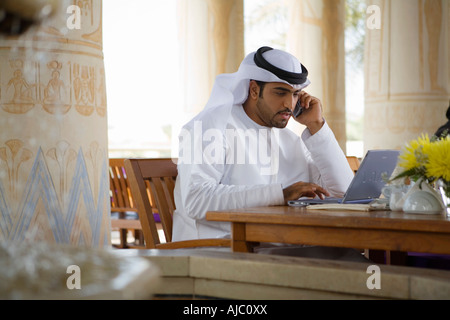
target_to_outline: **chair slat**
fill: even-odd
[[[165,186],[166,186],[164,190],[165,190],[165,194],[168,201],[169,210],[172,217],[173,217],[173,213],[175,210],[175,205],[174,200],[173,191],[175,187],[175,179],[172,177],[165,177],[164,180]]]
[[[160,244],[160,241],[152,209],[147,192],[147,187],[138,162],[126,158],[124,162],[132,194],[138,210],[145,242],[146,248],[156,248],[156,245]]]
[[[120,232],[120,241],[119,248],[126,248],[131,246],[127,241],[127,234],[129,229],[135,230],[135,237],[139,237],[139,233],[142,229],[140,220],[135,220],[131,223],[129,219],[125,219],[125,212],[138,212],[133,202],[131,193],[124,166],[124,159],[120,158],[111,158],[109,161],[110,183],[111,203],[111,212],[118,212],[118,218],[112,219],[111,223],[113,228],[118,228]]]
[[[126,203],[123,191],[123,185],[121,181],[117,166],[113,166],[112,169],[114,173],[113,180],[113,184],[115,188],[117,199],[118,208],[119,207],[130,207]]]
[[[157,207],[159,212],[163,227],[166,239],[168,242],[172,242],[172,217],[169,208],[166,194],[163,181],[160,177],[156,177],[151,179],[151,185],[154,189],[156,198],[155,197]]]

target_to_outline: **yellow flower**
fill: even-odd
[[[427,149],[431,143],[428,134],[421,134],[423,135],[416,140],[412,140],[409,144],[407,144],[402,152],[399,157],[399,166],[407,170],[420,167],[424,165],[427,159],[427,155],[424,151],[424,149]]]
[[[430,144],[431,145],[424,146],[423,151],[427,154],[428,158],[428,162],[425,166],[427,173],[427,177],[442,178],[445,180],[450,182],[450,135],[445,138],[437,141]]]

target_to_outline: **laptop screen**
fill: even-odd
[[[369,150],[363,160],[344,197],[343,202],[354,200],[377,198],[381,195],[381,190],[386,185],[382,177],[384,172],[389,178],[396,166],[399,154],[399,150]]]

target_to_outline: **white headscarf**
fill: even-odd
[[[294,84],[280,78],[272,72],[269,71],[256,65],[255,60],[255,56],[257,52],[261,52],[264,59],[273,66],[286,72],[301,74],[307,72],[297,58],[290,54],[284,51],[267,47],[261,47],[258,51],[248,54],[242,62],[237,72],[229,74],[221,74],[217,76],[209,99],[204,109],[194,120],[201,118],[207,113],[213,113],[216,119],[214,126],[218,129],[222,128],[223,119],[228,119],[231,109],[233,105],[240,105],[244,103],[248,97],[250,80],[255,80],[265,82],[279,82],[288,84],[297,90],[307,87],[311,82],[307,79],[303,84]]]
[[[230,74],[222,74],[217,76],[211,95],[205,109],[213,108],[217,106],[243,104],[248,97],[249,85],[250,80],[256,80],[266,82],[280,82],[288,84],[298,90],[307,87],[311,82],[308,80],[302,84],[293,84],[281,79],[273,73],[256,65],[254,59],[256,52],[252,52],[245,57],[240,66],[237,72]],[[275,49],[265,51],[262,55],[269,63],[278,68],[293,73],[302,73],[302,65],[294,56],[286,52]]]

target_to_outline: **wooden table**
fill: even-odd
[[[430,215],[410,214],[387,211],[373,211],[367,212],[335,210],[310,210],[298,207],[278,206],[262,207],[225,211],[212,211],[207,213],[206,218],[211,221],[226,221],[232,223],[232,249],[236,252],[251,252],[251,242],[267,242],[314,245],[398,251],[409,251],[442,254],[450,254],[450,219],[443,215]]]

